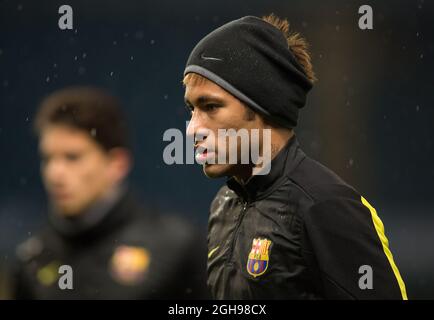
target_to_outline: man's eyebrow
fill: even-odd
[[[193,103],[186,98],[184,98],[185,104],[189,106],[196,105],[200,106],[210,102],[213,101],[211,102],[223,103],[223,101],[219,98],[207,95],[204,95],[197,97]]]

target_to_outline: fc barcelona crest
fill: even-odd
[[[267,239],[253,238],[252,248],[248,258],[247,265],[247,269],[248,273],[254,277],[260,276],[260,275],[264,274],[268,267],[269,261],[269,250],[272,242]]]
[[[113,278],[118,282],[124,285],[137,285],[142,281],[150,263],[150,253],[145,248],[123,245],[117,247],[110,261],[110,272]]]

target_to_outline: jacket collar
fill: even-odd
[[[114,218],[119,224],[119,219],[124,217],[115,217],[122,207],[124,203],[129,196],[128,186],[126,184],[122,184],[115,187],[106,195],[94,203],[88,208],[80,214],[71,218],[64,217],[52,210],[50,211],[49,218],[50,225],[62,236],[69,239],[78,238],[82,238],[89,234],[97,234],[96,230],[110,228]]]
[[[279,186],[281,181],[296,167],[305,156],[299,145],[298,139],[295,134],[290,138],[286,144],[272,160],[270,171],[267,175],[254,175],[244,184],[239,183],[233,176],[227,180],[227,186],[246,202],[251,202],[265,197],[271,193],[275,188]]]

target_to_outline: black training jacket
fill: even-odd
[[[405,285],[395,264],[384,231],[383,225],[374,208],[353,188],[347,184],[329,169],[305,155],[294,135],[287,144],[272,161],[269,175],[255,175],[243,186],[232,178],[227,181],[227,185],[221,188],[211,205],[208,230],[208,285],[213,296],[218,299],[407,299]]]
[[[202,299],[207,297],[206,278],[206,250],[201,250],[202,239],[192,227],[180,219],[169,215],[161,215],[139,206],[131,192],[127,192],[102,220],[96,225],[70,235],[53,225],[42,232],[30,238],[17,248],[17,258],[12,297],[18,299],[190,299]],[[58,273],[61,265],[69,265],[72,269],[73,288],[60,287],[58,283],[66,283],[62,279],[63,273]]]

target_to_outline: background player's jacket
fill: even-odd
[[[29,239],[18,247],[19,262],[15,278],[14,298],[23,299],[129,299],[206,298],[206,268],[205,263],[206,249],[202,250],[199,245],[205,241],[199,239],[193,229],[177,218],[166,215],[154,215],[139,207],[131,193],[126,192],[98,224],[83,228],[79,226],[69,230],[57,222],[41,234]],[[73,289],[59,289],[59,282],[66,284],[58,270],[60,265],[70,265],[73,271]]]
[[[208,250],[208,284],[214,297],[220,299],[392,299],[407,299],[405,286],[391,254],[383,225],[374,208],[356,191],[328,169],[305,155],[300,146],[294,135],[282,151],[272,160],[270,174],[253,176],[245,185],[241,185],[232,178],[218,193],[211,206],[209,221]]]

